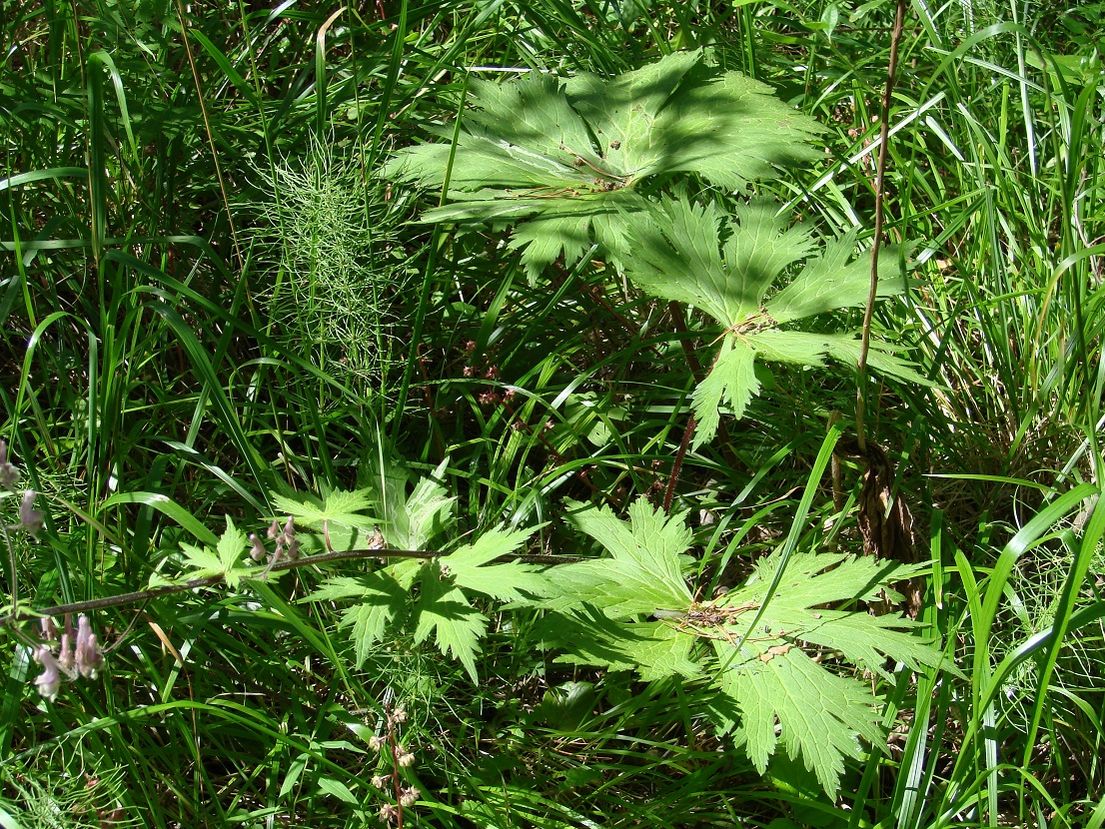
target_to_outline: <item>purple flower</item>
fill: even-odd
[[[36,649],[34,657],[44,668],[43,672],[34,681],[40,695],[50,701],[55,699],[60,688],[61,678],[58,662],[48,647],[41,645]]]
[[[33,508],[36,495],[33,490],[25,490],[19,509],[20,525],[33,536],[37,536],[37,534],[42,527],[44,518],[42,513]]]
[[[0,490],[4,490],[13,491],[17,485],[20,475],[19,469],[9,462],[8,455],[8,450],[6,442],[0,439]]]
[[[251,534],[249,537],[251,544],[251,548],[250,555],[252,560],[258,562],[262,561],[267,555],[267,551],[262,540],[255,534]]]
[[[98,644],[96,635],[92,632],[87,615],[81,614],[78,618],[78,628],[75,652],[75,662],[77,670],[81,676],[88,678],[95,678],[97,671],[103,666],[103,654]]]
[[[293,517],[289,516],[283,528],[283,536],[287,549],[287,558],[291,560],[299,559],[299,545],[296,536]]]
[[[59,648],[58,665],[68,676],[73,676],[76,663],[76,655],[72,643],[71,633],[67,632],[62,634]]]

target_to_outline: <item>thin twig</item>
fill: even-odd
[[[878,260],[881,247],[884,223],[884,182],[887,163],[890,107],[898,59],[898,48],[904,24],[906,0],[898,0],[891,40],[886,79],[881,111],[880,134],[875,190],[875,219],[869,290],[863,323],[861,346],[858,362],[856,421],[857,438],[861,451],[865,451],[866,372],[870,343],[870,332],[878,287]]]
[[[665,513],[669,513],[685,456],[693,433],[697,424],[696,416],[692,412],[689,416],[673,466],[664,498],[663,509]]]
[[[199,588],[215,586],[224,580],[223,574],[189,580],[179,584],[173,584],[96,599],[49,607],[34,611],[17,611],[0,618],[0,629],[18,622],[43,616],[58,616],[137,604],[167,595],[182,593]],[[390,548],[378,548],[331,552],[280,562],[264,568],[258,567],[258,578],[267,577],[268,572],[281,572],[305,567],[357,559],[390,558],[430,560],[447,556],[447,553],[418,550],[405,550]],[[499,557],[526,563],[553,565],[583,560],[579,557],[539,554],[525,554]],[[242,578],[252,578],[249,574],[242,575],[240,571],[236,575]]]

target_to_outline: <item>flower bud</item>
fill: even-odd
[[[59,667],[70,677],[74,675],[76,655],[72,643],[70,632],[66,632],[61,635],[58,660]]]
[[[6,442],[0,439],[0,490],[14,491],[18,483],[20,475],[19,469],[9,462],[8,455],[8,450]]]
[[[258,562],[262,561],[267,555],[267,551],[262,540],[255,534],[250,534],[249,538],[251,545],[250,556],[253,561]]]

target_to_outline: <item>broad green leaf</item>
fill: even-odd
[[[369,529],[380,521],[363,513],[372,507],[372,498],[367,490],[361,489],[351,491],[336,490],[326,495],[320,503],[315,500],[297,500],[276,494],[272,494],[272,501],[278,513],[291,516],[297,524],[316,529],[323,528],[329,523],[339,524],[344,526]]]
[[[611,618],[626,618],[659,610],[676,611],[690,607],[692,597],[683,575],[683,570],[688,561],[683,554],[691,539],[683,515],[668,517],[641,499],[630,508],[630,523],[619,521],[607,507],[589,509],[574,516],[574,521],[583,531],[597,540],[611,553],[612,558],[561,565],[546,572],[546,576],[551,583],[554,597],[537,604],[561,611],[588,603],[598,606]]]
[[[383,637],[389,624],[402,619],[411,601],[409,590],[414,577],[424,565],[418,561],[403,561],[374,572],[357,576],[339,576],[328,579],[316,590],[304,597],[301,602],[335,601],[357,599],[359,603],[343,610],[339,627],[350,628],[355,651],[355,661],[358,668],[363,665],[373,645]]]
[[[185,555],[184,564],[188,569],[187,578],[205,578],[211,576],[221,575],[224,571],[223,565],[217,553],[211,547],[198,547],[182,542],[181,547]]]
[[[810,260],[799,274],[767,303],[766,312],[778,325],[841,308],[864,307],[869,293],[871,263],[870,256],[855,257],[856,233],[852,232],[842,237],[829,241],[817,258]],[[898,254],[894,248],[882,248],[879,257],[879,279],[877,297],[883,298],[901,294],[905,289],[898,264]]]
[[[422,593],[414,611],[417,619],[414,641],[421,644],[433,633],[437,646],[443,655],[451,654],[460,661],[475,684],[479,681],[474,657],[479,650],[479,640],[486,634],[487,618],[471,606],[462,591],[439,577],[434,568],[423,568]]]
[[[846,307],[864,307],[868,293],[869,265],[866,256],[854,257],[855,234],[829,242],[818,255],[812,235],[799,227],[790,227],[766,204],[737,205],[730,221],[715,204],[700,206],[683,197],[663,202],[631,231],[632,244],[624,265],[628,276],[641,289],[663,299],[690,304],[712,317],[722,328],[721,347],[710,371],[691,396],[698,425],[693,442],[695,449],[715,435],[722,407],[728,405],[739,418],[760,388],[754,372],[756,358],[819,367],[827,357],[855,366],[861,345],[855,334],[811,332],[780,327],[808,317]],[[876,370],[909,382],[926,382],[909,364],[888,353],[884,344],[874,341],[867,363]],[[891,249],[880,254],[879,298],[894,295],[905,289],[897,267],[898,253]],[[777,286],[801,261],[805,263],[793,279],[781,287]]]
[[[229,588],[236,588],[241,578],[249,576],[256,568],[235,566],[241,561],[248,546],[248,537],[235,526],[231,518],[227,515],[226,520],[227,527],[214,549],[208,546],[198,547],[182,542],[181,547],[185,556],[184,563],[188,570],[183,576],[183,580],[220,576]]]
[[[643,681],[656,681],[672,676],[693,678],[701,674],[701,665],[691,657],[697,638],[665,622],[628,623],[616,621],[597,611],[586,615],[586,610],[563,615],[555,614],[545,621],[544,627],[555,631],[555,639],[572,644],[569,650],[556,658],[557,662],[602,666],[610,670],[635,670]]]
[[[728,402],[735,417],[740,418],[751,399],[758,393],[760,386],[754,370],[755,351],[745,343],[727,337],[723,342],[718,357],[706,378],[695,389],[692,396],[692,404],[698,423],[691,448],[696,449],[715,435],[720,421],[720,407]]]
[[[912,577],[916,568],[840,554],[791,553],[768,602],[780,564],[777,557],[762,558],[744,584],[713,600],[695,600],[684,579],[683,553],[692,540],[682,517],[669,518],[642,500],[632,506],[630,523],[620,521],[606,508],[578,512],[574,521],[606,548],[611,558],[554,567],[547,574],[553,595],[530,603],[552,610],[537,627],[543,639],[564,649],[558,661],[635,671],[646,681],[707,675],[720,693],[707,707],[723,734],[732,731],[761,772],[780,743],[790,758],[799,757],[831,796],[837,791],[846,759],[861,757],[860,738],[876,746],[883,744],[881,716],[869,684],[852,676],[858,666],[890,677],[885,664],[889,658],[913,670],[942,667],[942,652],[915,634],[918,625],[898,615],[870,616],[862,607],[840,611],[831,605],[850,607],[893,594],[892,583]]]
[[[679,174],[693,174],[729,191],[773,174],[775,165],[816,157],[807,142],[822,129],[812,120],[777,100],[769,87],[736,73],[709,67],[701,50],[668,55],[645,67],[609,79],[584,74],[567,81],[535,72],[504,84],[473,82],[473,109],[466,114],[455,147],[443,141],[403,149],[385,169],[386,175],[440,189],[448,178],[453,203],[426,213],[425,221],[518,221],[511,246],[524,249],[523,261],[532,275],[561,255],[572,265],[594,242],[602,246],[604,256],[618,263],[627,251],[626,229],[646,204],[639,190]]]
[[[395,548],[413,550],[426,549],[435,537],[452,523],[455,498],[448,496],[445,487],[440,483],[447,461],[443,461],[431,476],[419,478],[408,497],[407,492],[407,473],[395,465],[387,467],[381,475],[380,498],[384,511],[382,532],[389,545]]]
[[[475,542],[459,549],[439,562],[442,574],[450,577],[458,587],[476,591],[500,600],[509,601],[524,599],[527,595],[540,596],[549,593],[549,585],[537,566],[515,561],[495,565],[488,562],[516,551],[537,528],[513,532],[494,530],[486,532]]]
[[[791,758],[801,757],[807,768],[814,772],[828,795],[834,797],[839,788],[839,780],[845,769],[844,758],[860,759],[862,754],[859,736],[876,747],[885,742],[870,692],[861,681],[832,674],[797,647],[785,645],[739,662],[729,661],[731,647],[727,642],[714,640],[717,657],[726,667],[719,679],[719,687],[735,702],[740,714],[738,737],[742,737],[748,756],[762,774],[780,741]]]

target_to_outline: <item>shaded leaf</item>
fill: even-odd
[[[866,305],[869,280],[868,258],[854,256],[855,234],[829,242],[819,255],[808,231],[787,225],[770,205],[759,203],[735,206],[732,221],[714,204],[698,205],[681,196],[658,205],[631,233],[632,244],[624,265],[628,276],[641,289],[663,299],[690,304],[711,316],[722,328],[721,347],[709,373],[693,392],[692,401],[698,424],[692,446],[699,447],[715,435],[722,408],[728,405],[738,418],[761,387],[755,376],[755,358],[820,367],[827,357],[849,365],[857,365],[860,346],[858,335],[791,330],[780,326],[841,308]],[[907,382],[927,382],[907,364],[889,352],[886,346],[874,340],[867,363],[876,370]],[[879,298],[894,295],[905,289],[898,270],[898,252],[888,248],[880,256]],[[790,282],[769,296],[790,270],[805,259],[805,265]]]
[[[636,191],[641,184],[684,172],[730,190],[773,174],[774,165],[814,157],[807,141],[822,129],[812,120],[777,100],[769,87],[744,76],[709,66],[701,50],[668,55],[645,67],[609,79],[583,74],[567,81],[536,72],[504,84],[472,83],[473,109],[466,114],[456,145],[432,143],[401,150],[383,174],[427,186],[443,188],[447,175],[454,203],[426,213],[425,221],[518,220],[511,247],[522,248],[526,268],[532,275],[562,254],[570,266],[595,242],[602,246],[604,256],[618,263],[626,252],[628,217],[646,206]]]

